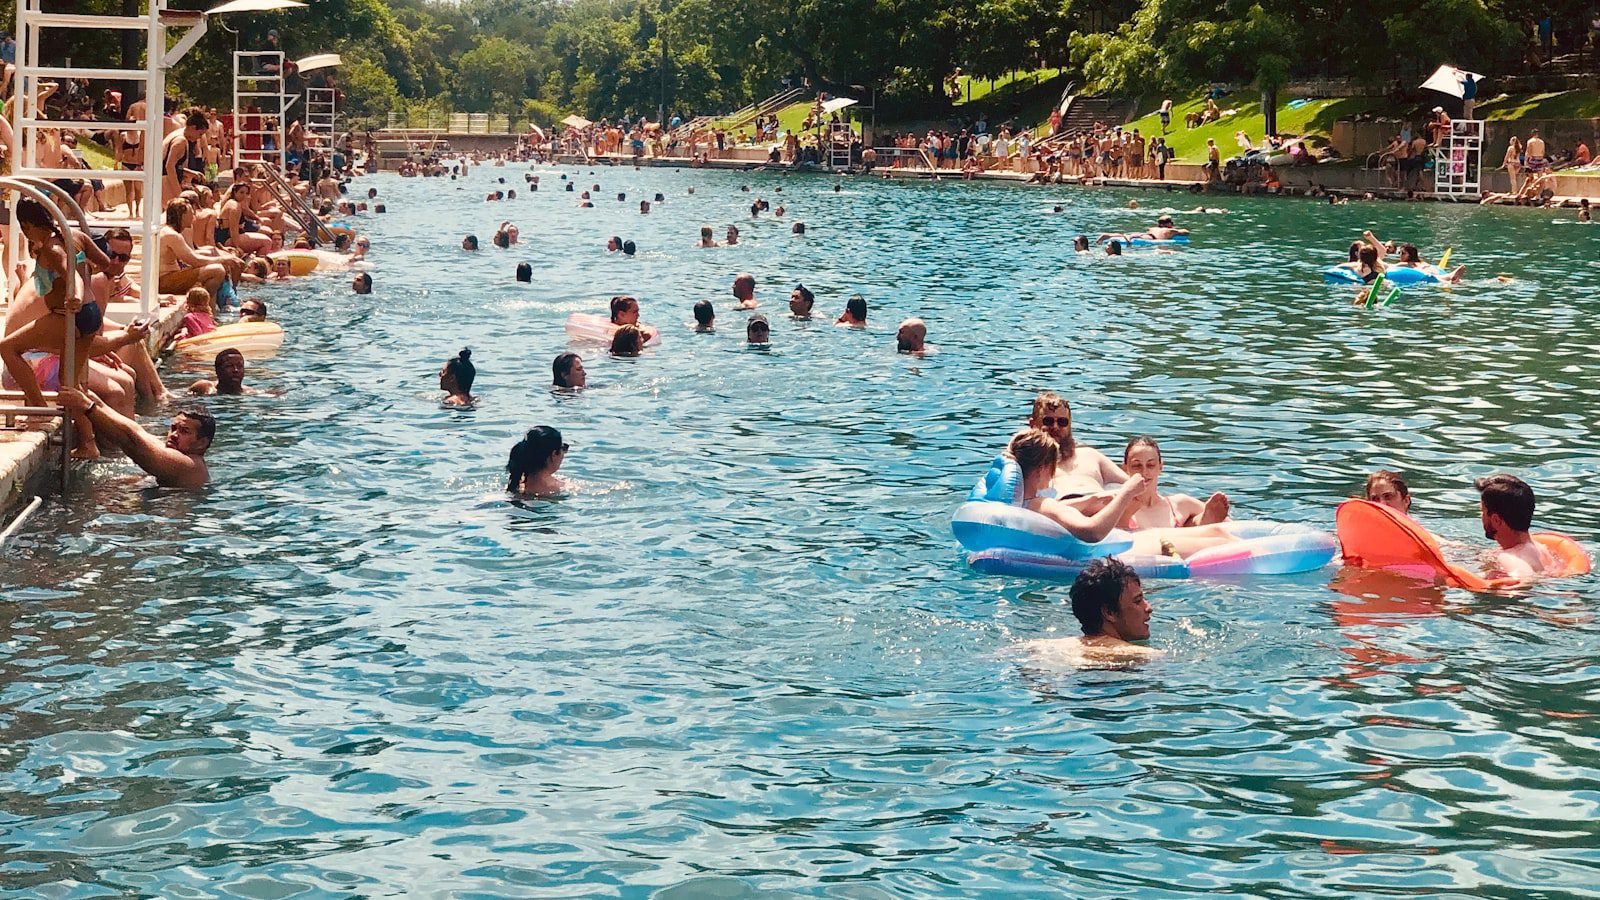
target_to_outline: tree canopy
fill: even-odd
[[[1379,85],[1448,62],[1493,72],[1519,64],[1539,16],[1552,15],[1560,35],[1570,20],[1581,35],[1588,0],[1552,0],[1535,10],[1531,0],[1423,0],[1350,6],[1322,0],[738,0],[317,0],[301,10],[228,16],[173,71],[172,86],[191,100],[222,106],[229,104],[230,50],[263,46],[268,29],[278,29],[290,57],[340,51],[346,62],[339,76],[350,115],[373,118],[421,102],[463,111],[607,116],[653,114],[660,104],[679,114],[726,112],[795,84],[841,93],[866,90],[919,112],[938,112],[942,81],[957,68],[980,78],[1046,66],[1067,68],[1090,90],[1126,93],[1191,90],[1218,81],[1272,91],[1290,79],[1312,76],[1353,76]],[[142,52],[105,33],[87,33],[53,49],[81,60]],[[129,0],[75,0],[90,12],[116,12]],[[212,6],[217,0],[176,0],[175,6]]]

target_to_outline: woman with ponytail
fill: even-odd
[[[556,476],[570,446],[563,442],[561,433],[553,427],[539,426],[528,431],[524,439],[511,449],[507,467],[509,475],[507,491],[516,494],[538,496],[556,494],[566,490],[566,483]]]
[[[475,367],[470,360],[471,352],[469,348],[463,348],[456,356],[451,358],[444,364],[439,373],[440,389],[446,392],[447,396],[443,401],[443,406],[450,407],[470,408],[475,405],[477,398],[470,393],[476,376]]]

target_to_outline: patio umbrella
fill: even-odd
[[[309,56],[296,62],[296,66],[301,72],[305,72],[323,68],[342,66],[342,61],[340,55],[336,53],[325,53]]]
[[[574,128],[582,129],[591,126],[593,123],[589,120],[575,114],[568,116],[562,120],[562,124]]]
[[[1484,76],[1448,65],[1442,65],[1421,85],[1422,89],[1434,90],[1458,98],[1462,98],[1464,93],[1463,80],[1469,75],[1476,81],[1482,81]]]

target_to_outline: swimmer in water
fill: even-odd
[[[523,440],[517,443],[510,452],[507,467],[509,477],[506,490],[511,493],[526,496],[547,496],[561,493],[567,489],[566,483],[556,476],[571,446],[564,442],[559,431],[551,426],[537,426],[527,432]]]
[[[640,308],[637,299],[631,296],[623,295],[618,295],[611,298],[609,306],[610,320],[613,325],[638,325],[640,317]]]
[[[815,300],[814,294],[802,284],[798,284],[791,292],[789,300],[789,306],[791,317],[798,319],[811,319]]]
[[[121,415],[79,389],[63,387],[57,394],[60,404],[70,412],[88,418],[98,439],[122,449],[133,462],[154,478],[160,486],[197,490],[204,487],[210,477],[204,458],[215,436],[215,419],[209,412],[198,407],[181,408],[174,416],[165,442],[160,442],[137,422]]]
[[[927,326],[923,320],[915,317],[905,319],[898,327],[896,337],[898,353],[922,356],[928,354],[931,350],[926,344]]]
[[[1490,576],[1504,576],[1527,581],[1557,572],[1559,567],[1551,553],[1533,540],[1529,533],[1535,509],[1535,495],[1530,486],[1517,477],[1507,474],[1497,474],[1475,480],[1474,486],[1480,495],[1480,516],[1486,537],[1496,542],[1499,548],[1492,556],[1487,568]]]
[[[360,272],[352,278],[352,290],[355,294],[362,295],[369,295],[372,291],[373,280],[369,272]]]
[[[756,280],[751,273],[739,273],[735,278],[732,285],[732,294],[736,301],[736,308],[744,310],[753,309],[759,305],[755,297]]]
[[[693,310],[695,321],[695,332],[700,333],[714,333],[715,310],[711,300],[700,300],[694,305]]]
[[[708,225],[701,228],[700,233],[700,240],[696,246],[702,248],[714,248],[720,245],[715,241],[712,227]]]
[[[1368,501],[1382,505],[1408,516],[1411,505],[1411,497],[1405,481],[1399,474],[1388,470],[1380,470],[1369,475],[1366,480],[1365,497]]]
[[[439,373],[439,387],[447,394],[441,404],[447,407],[467,408],[475,405],[477,398],[470,393],[476,376],[475,367],[470,360],[471,350],[464,347],[457,355],[446,361]]]
[[[1410,243],[1400,244],[1397,248],[1394,242],[1384,242],[1379,240],[1371,230],[1363,232],[1363,241],[1382,258],[1389,253],[1398,252],[1399,261],[1388,266],[1395,268],[1407,268],[1416,269],[1432,275],[1441,282],[1458,283],[1462,278],[1466,267],[1462,265],[1447,273],[1438,267],[1423,261],[1417,247]]]
[[[520,283],[531,283],[532,277],[532,266],[528,261],[518,262],[515,272],[515,280]]]
[[[756,314],[747,321],[747,345],[753,348],[765,349],[770,347],[771,342],[770,329],[770,324],[764,315]]]
[[[642,328],[636,324],[625,324],[615,330],[609,352],[614,356],[621,357],[636,357],[641,355],[647,337]]]
[[[848,298],[844,312],[836,321],[836,326],[864,328],[867,324],[868,306],[864,297],[858,293]]]
[[[1124,562],[1113,556],[1093,560],[1078,574],[1069,590],[1072,610],[1081,627],[1082,635],[1070,638],[1030,641],[1024,647],[1042,655],[1064,655],[1074,664],[1089,665],[1132,661],[1161,655],[1162,651],[1138,643],[1149,639],[1152,610],[1137,574]]]
[[[256,395],[262,392],[243,384],[246,366],[245,358],[242,352],[235,348],[227,348],[216,355],[214,362],[215,381],[203,379],[195,381],[189,388],[190,393],[203,396],[220,395]]]
[[[1074,251],[1078,253],[1085,253],[1090,251],[1090,239],[1085,235],[1080,235],[1074,239],[1073,246]]]
[[[580,390],[586,387],[586,371],[578,354],[571,352],[565,352],[558,355],[552,362],[553,387],[559,389]]]
[[[1225,494],[1217,491],[1204,503],[1186,494],[1161,495],[1157,484],[1165,465],[1158,445],[1152,437],[1140,436],[1130,441],[1125,449],[1123,470],[1130,475],[1139,474],[1144,476],[1147,484],[1127,516],[1119,525],[1127,531],[1137,531],[1155,528],[1187,527],[1225,521],[1229,511],[1229,501]]]
[[[725,239],[725,246],[733,246],[739,244],[739,229],[733,225],[729,225],[726,230]]]
[[[1105,252],[1107,256],[1122,256],[1122,242],[1117,240],[1112,240],[1105,244]]]

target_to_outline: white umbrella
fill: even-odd
[[[1421,85],[1422,89],[1434,90],[1458,98],[1462,98],[1464,94],[1464,79],[1469,75],[1476,81],[1481,81],[1484,77],[1476,73],[1472,73],[1449,65],[1441,65],[1436,72]]]
[[[277,10],[306,7],[306,3],[295,0],[231,0],[207,11],[207,15],[217,15],[231,13],[254,12]]]
[[[301,72],[305,72],[323,68],[342,66],[342,59],[338,53],[327,53],[309,56],[296,62],[296,66]]]
[[[591,121],[580,116],[574,115],[570,115],[562,120],[562,124],[579,129],[586,128],[593,124]]]
[[[855,99],[842,97],[838,97],[825,102],[822,107],[824,114],[830,114],[834,112],[856,104],[860,102]]]

